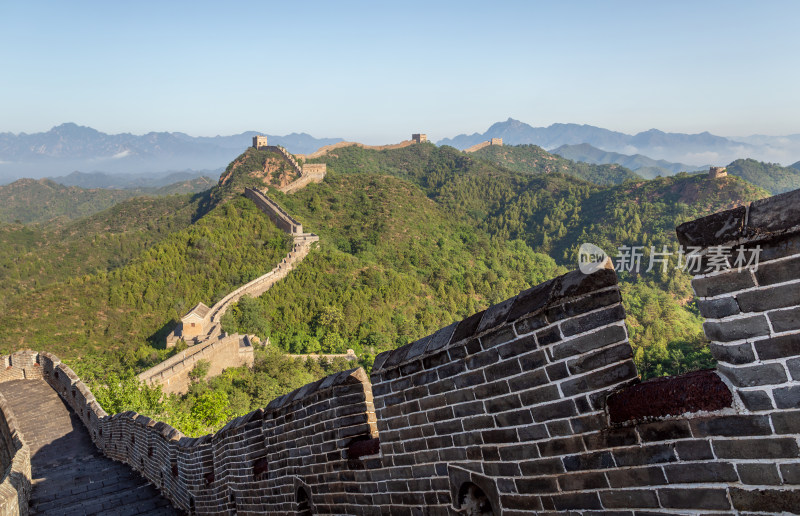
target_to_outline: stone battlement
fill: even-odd
[[[270,402],[267,406],[236,419],[212,435],[189,439],[165,424],[131,412],[107,416],[81,381],[52,355],[27,351],[8,356],[5,377],[42,376],[80,416],[100,451],[142,473],[177,507],[196,514],[412,514],[423,508],[426,514],[529,514],[541,512],[754,513],[795,512],[800,503],[800,346],[800,296],[800,190],[681,225],[677,233],[682,244],[702,247],[707,254],[718,245],[760,246],[759,269],[699,274],[692,280],[718,369],[640,382],[633,360],[615,271],[605,268],[588,275],[574,271],[544,283],[405,346],[377,355],[370,378],[359,368],[324,378]]]
[[[727,171],[726,167],[710,167],[709,171],[708,176],[711,179],[719,178],[727,176]]]
[[[464,150],[463,152],[468,153],[475,152],[486,147],[493,146],[502,146],[503,142],[502,138],[491,138],[490,140],[474,145]]]

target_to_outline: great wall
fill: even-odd
[[[244,296],[258,297],[287,275],[307,256],[313,243],[318,241],[319,237],[311,233],[304,233],[302,225],[259,189],[245,188],[244,195],[254,203],[278,228],[293,237],[292,249],[274,269],[229,293],[210,308],[200,302],[182,318],[182,322],[166,338],[167,347],[173,347],[181,339],[193,345],[138,375],[138,379],[148,385],[160,385],[165,393],[185,393],[190,384],[190,373],[201,359],[210,363],[208,374],[212,376],[220,374],[225,368],[245,365],[252,366],[254,361],[252,337],[235,334],[227,336],[222,330],[221,320],[227,309]],[[290,153],[281,147],[267,145],[266,137],[253,137],[253,148],[266,149],[279,154],[297,170],[301,177],[280,190],[290,193],[312,182],[320,182],[326,173],[325,165],[306,165],[301,167]]]
[[[503,515],[540,514],[757,514],[798,513],[800,506],[800,196],[799,189],[678,226],[680,244],[700,247],[706,256],[722,246],[741,246],[760,256],[758,267],[697,274],[692,282],[718,368],[641,382],[637,378],[615,271],[604,267],[591,274],[574,271],[536,286],[424,338],[376,357],[370,378],[361,368],[334,374],[274,400],[265,407],[235,419],[214,434],[190,439],[166,424],[132,412],[106,415],[84,383],[52,354],[27,350],[3,357],[7,368],[0,375],[0,394],[20,385],[45,388],[82,422],[71,431],[84,432],[100,452],[145,477],[175,508],[194,514]],[[28,501],[40,507],[37,491],[47,482],[47,467],[40,466],[26,441],[42,412],[38,406],[19,404],[22,414],[0,399],[0,457],[6,472],[0,490],[0,514],[28,514]],[[84,505],[107,503],[85,479],[74,479],[73,498],[85,495]],[[149,502],[165,511],[160,497]],[[135,507],[136,499],[118,507]]]

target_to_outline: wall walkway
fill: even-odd
[[[173,515],[181,513],[146,480],[125,465],[107,458],[93,445],[86,428],[71,409],[61,400],[56,392],[41,377],[38,379],[18,379],[0,383],[0,393],[6,400],[8,407],[16,417],[20,433],[28,444],[30,452],[30,514],[57,516],[94,514],[113,515]],[[13,510],[4,514],[19,514]],[[29,514],[26,508],[20,514]]]

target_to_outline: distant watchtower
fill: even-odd
[[[259,149],[268,146],[268,140],[267,136],[264,136],[258,135],[253,137],[252,144],[253,148]]]
[[[724,167],[710,167],[708,175],[708,179],[714,179],[728,176],[727,175],[727,169]]]
[[[493,146],[502,146],[503,144],[503,142],[502,138],[491,138],[490,141],[490,145]]]
[[[427,142],[427,134],[416,133],[411,135],[413,136],[411,137],[412,141],[416,143],[420,143]]]

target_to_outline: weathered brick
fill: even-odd
[[[539,350],[523,355],[519,357],[519,361],[523,370],[528,371],[532,370],[537,369],[543,366],[547,363],[547,359],[544,350]]]
[[[514,443],[519,441],[518,436],[515,429],[503,428],[505,429],[497,429],[487,430],[482,433],[484,443],[490,444],[491,443]]]
[[[776,464],[752,463],[739,463],[736,468],[742,483],[752,485],[780,485],[782,482]]]
[[[754,362],[756,359],[752,343],[748,342],[737,344],[722,344],[711,342],[709,346],[712,356],[719,361],[738,365],[750,363]]]
[[[775,332],[785,332],[800,329],[800,307],[791,308],[791,309],[769,312],[768,316]]]
[[[557,477],[558,483],[562,491],[574,491],[599,489],[608,487],[608,483],[603,473],[597,472],[584,472],[582,473],[573,473]]]
[[[473,371],[469,373],[460,375],[454,378],[456,388],[466,388],[481,384],[486,382],[483,370],[479,370]]]
[[[677,460],[673,444],[659,444],[655,445],[650,445],[625,448],[614,450],[613,453],[617,467],[636,466],[672,462]]]
[[[625,319],[625,314],[624,309],[621,304],[609,308],[593,312],[589,314],[564,321],[561,325],[562,334],[566,337],[581,333]]]
[[[552,344],[561,340],[562,338],[561,333],[558,326],[554,326],[538,331],[536,334],[536,339],[540,346],[546,346]]]
[[[523,407],[522,406],[519,395],[515,393],[497,398],[491,399],[485,401],[486,413],[491,414],[507,411]]]
[[[561,389],[565,396],[571,396],[615,385],[625,380],[631,379],[637,377],[637,372],[632,360],[627,360],[625,362],[572,379],[566,381],[561,384]]]
[[[761,360],[768,360],[789,357],[800,356],[800,334],[792,334],[758,341],[754,343],[755,348],[758,355]]]
[[[495,415],[496,426],[499,427],[518,426],[531,424],[533,420],[529,409],[524,409]]]
[[[681,461],[702,460],[706,460],[714,458],[711,448],[710,442],[706,440],[695,440],[693,441],[679,441],[675,443],[676,451]]]
[[[563,436],[574,435],[569,420],[556,420],[554,421],[548,421],[545,425],[550,435],[554,437],[559,437]]]
[[[771,414],[772,424],[777,434],[789,434],[793,433],[800,434],[800,411],[796,410],[794,411],[782,411]]]
[[[794,359],[786,361],[787,368],[788,368],[793,380],[800,381],[800,358]]]
[[[520,462],[520,466],[522,475],[532,477],[537,476],[558,474],[565,472],[561,459],[549,457],[539,459]]]
[[[517,360],[505,360],[488,367],[483,371],[488,382],[492,382],[499,379],[519,374],[522,372],[522,368]]]
[[[725,375],[736,387],[750,387],[785,383],[787,379],[784,368],[779,364],[762,364],[753,366],[739,367],[734,367],[719,363],[718,368],[719,372]]]
[[[501,359],[505,359],[523,354],[536,348],[537,345],[534,334],[529,336],[520,338],[497,346],[497,349]]]
[[[735,487],[730,487],[730,494],[733,506],[738,511],[744,511],[766,513],[796,513],[799,506],[800,508],[800,490],[766,489],[743,489]]]
[[[732,415],[730,416],[719,416],[692,420],[690,424],[695,437],[718,436],[749,436],[768,435],[772,433],[768,415]]]
[[[575,359],[568,361],[567,364],[570,373],[574,375],[598,369],[606,366],[632,357],[632,347],[627,343],[623,343],[618,345],[602,349],[593,353],[587,354]]]
[[[557,385],[546,385],[520,393],[520,398],[524,406],[538,405],[547,402],[555,400],[560,398],[560,394]]]
[[[717,319],[726,317],[740,313],[739,306],[734,297],[721,297],[721,298],[706,300],[701,299],[697,301],[698,306],[703,317]]]
[[[780,464],[780,472],[783,479],[786,484],[793,484],[797,485],[800,484],[800,462],[793,463],[788,463]]]
[[[651,466],[646,467],[630,468],[624,468],[609,470],[606,474],[612,487],[618,488],[637,487],[657,485],[662,485],[666,484],[666,478],[661,467]]]
[[[499,353],[494,349],[489,349],[489,350],[478,353],[469,357],[466,361],[467,368],[471,370],[481,368],[499,361]]]
[[[572,493],[556,495],[552,496],[551,498],[557,511],[580,510],[586,509],[595,510],[603,509],[597,492],[586,492],[584,493]]]
[[[699,246],[704,247],[716,245],[721,245],[738,238],[744,229],[747,215],[747,207],[740,206],[735,208],[715,213],[702,218],[682,223],[675,229],[679,243],[684,246]]]
[[[516,335],[512,326],[506,326],[500,328],[485,335],[480,338],[480,342],[483,349],[488,349],[510,341],[516,338]]]
[[[743,270],[740,272],[736,270],[718,275],[704,278],[696,278],[692,280],[692,285],[695,292],[698,297],[711,297],[734,292],[754,287],[755,283],[749,270]]]
[[[548,432],[544,424],[535,424],[519,428],[518,429],[518,434],[521,441],[534,441],[548,438],[549,436]]]
[[[718,489],[700,488],[696,489],[684,488],[670,489],[658,489],[658,496],[663,507],[677,509],[730,509],[730,503],[725,489]]]
[[[627,337],[625,327],[618,325],[607,327],[588,335],[575,338],[556,345],[551,348],[551,356],[556,360],[598,349],[614,343],[624,341]]]
[[[519,335],[524,335],[533,332],[546,326],[548,323],[543,315],[538,315],[515,322],[514,327]]]
[[[691,437],[691,431],[688,423],[684,420],[668,420],[638,425],[637,429],[643,441],[663,441],[688,438]]]
[[[492,397],[501,396],[510,392],[509,383],[504,380],[478,385],[471,391],[476,399],[482,399]]]
[[[606,427],[605,416],[598,414],[592,414],[570,419],[571,425],[574,433],[579,434],[599,430]]]
[[[734,482],[738,481],[738,476],[732,464],[724,462],[718,462],[702,463],[676,464],[670,464],[663,466],[668,480],[672,484],[726,482]]]
[[[550,381],[556,381],[565,378],[570,375],[565,362],[559,362],[559,363],[553,364],[546,367],[546,371]]]
[[[769,335],[770,331],[765,315],[760,314],[754,316],[726,321],[716,322],[711,321],[703,323],[704,332],[710,340],[720,342],[727,342],[752,338],[760,336]]]
[[[541,442],[537,444],[541,455],[544,457],[560,455],[572,454],[585,451],[582,439],[579,437],[568,437],[566,438],[559,438]]]
[[[584,435],[584,440],[587,450],[594,450],[612,448],[623,446],[629,446],[638,443],[638,438],[636,430],[632,427],[609,428],[592,434]]]
[[[483,402],[479,401],[473,401],[475,402],[464,403],[458,404],[453,406],[452,409],[455,417],[460,418],[484,414],[484,407]]]
[[[790,281],[800,278],[800,257],[794,257],[790,259],[760,264],[755,274],[758,281],[759,285],[768,285]]]
[[[758,459],[791,458],[798,456],[798,447],[794,438],[784,438],[743,439],[735,440],[716,440],[712,441],[714,451],[717,457],[725,459]]]
[[[606,491],[600,492],[601,501],[606,509],[625,508],[656,508],[660,506],[655,491],[649,490],[624,490],[622,491]]]
[[[761,289],[745,292],[737,295],[737,300],[742,312],[764,312],[764,311],[800,305],[800,289],[794,284],[788,284],[775,287]]]
[[[746,408],[751,411],[755,411],[770,410],[774,408],[772,401],[768,394],[764,391],[759,390],[753,391],[747,391],[741,390],[739,394]]]
[[[558,488],[556,478],[546,477],[538,477],[536,478],[521,478],[515,480],[518,492],[522,494],[536,494],[557,492]]]
[[[532,409],[533,416],[535,421],[539,422],[568,417],[576,414],[576,410],[574,404],[570,399],[544,405],[539,405]]]
[[[773,396],[777,407],[781,409],[794,408],[800,408],[800,386],[796,385],[795,386],[779,388],[773,390]]]
[[[601,452],[586,453],[564,457],[562,459],[566,472],[575,471],[614,468],[614,462],[611,453],[606,450]]]

